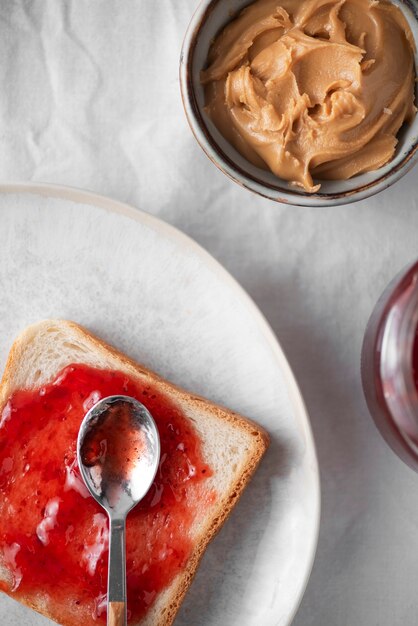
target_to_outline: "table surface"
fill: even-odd
[[[362,203],[326,209],[291,208],[258,198],[226,179],[208,160],[194,140],[183,114],[178,81],[178,63],[182,39],[197,0],[123,0],[62,2],[36,1],[3,3],[0,9],[1,88],[0,95],[0,180],[50,182],[89,189],[137,206],[175,225],[200,243],[231,272],[252,296],[275,330],[299,383],[309,411],[318,452],[322,485],[322,520],[316,563],[294,626],[413,626],[418,612],[416,546],[418,538],[418,479],[384,444],[371,421],[362,394],[359,369],[360,351],[365,324],[378,296],[394,274],[418,255],[418,228],[417,169],[392,188]]]

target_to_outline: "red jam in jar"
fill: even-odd
[[[214,502],[216,494],[204,484],[212,472],[202,457],[201,442],[189,419],[185,417],[175,403],[151,385],[146,385],[119,372],[100,370],[76,364],[67,367],[49,384],[35,390],[17,390],[8,401],[0,416],[0,556],[12,575],[12,588],[1,587],[15,597],[29,598],[35,594],[45,595],[52,617],[69,624],[89,626],[106,621],[106,601],[108,546],[108,521],[104,511],[89,494],[80,476],[76,459],[76,443],[79,427],[86,412],[101,398],[111,395],[127,395],[136,398],[148,408],[157,423],[161,442],[161,459],[155,480],[145,499],[129,514],[127,522],[127,569],[128,621],[133,624],[142,618],[158,593],[169,584],[182,569],[191,555],[192,545],[189,531],[199,512]]]
[[[376,424],[389,445],[409,466],[418,471],[418,262],[415,262],[393,279],[377,303],[368,323],[363,343],[362,354],[362,379],[365,396],[371,414]]]

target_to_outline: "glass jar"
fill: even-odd
[[[361,367],[363,388],[370,412],[383,437],[392,448],[409,466],[418,471],[418,284],[418,260],[397,275],[382,294],[368,322],[362,348],[362,363]]]

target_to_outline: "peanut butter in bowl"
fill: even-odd
[[[414,101],[415,85],[415,43],[408,23],[400,9],[390,2],[369,0],[256,0],[227,25],[214,40],[209,51],[207,68],[201,72],[201,81],[205,88],[206,112],[220,132],[248,161],[311,193],[318,191],[321,184],[315,184],[314,179],[345,180],[362,173],[377,170],[393,158],[398,140],[397,136],[402,126],[411,122],[416,114]]]

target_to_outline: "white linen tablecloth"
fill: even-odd
[[[179,227],[208,249],[240,282],[252,296],[275,330],[298,380],[310,414],[318,452],[322,483],[322,521],[316,563],[294,626],[414,626],[418,621],[418,477],[398,460],[380,438],[367,412],[360,385],[360,350],[365,324],[378,296],[394,274],[418,255],[418,168],[391,189],[358,204],[326,209],[294,208],[263,200],[233,184],[209,162],[194,140],[183,114],[178,81],[178,66],[181,42],[197,0],[14,0],[0,5],[0,177],[2,181],[42,181],[82,187],[133,204]]]

